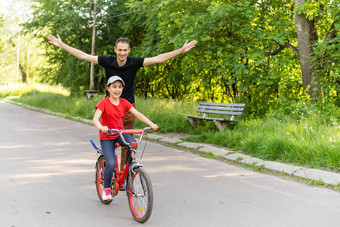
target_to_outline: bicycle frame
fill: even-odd
[[[144,223],[150,218],[153,207],[153,194],[152,183],[150,178],[140,162],[136,163],[135,155],[138,145],[142,140],[145,130],[152,129],[149,127],[142,129],[132,129],[122,130],[110,129],[107,136],[111,136],[119,134],[123,143],[128,145],[131,150],[131,154],[128,158],[124,171],[119,171],[118,166],[119,168],[117,155],[115,155],[115,173],[112,178],[111,183],[111,193],[112,197],[117,196],[119,189],[126,179],[128,179],[126,186],[126,193],[128,198],[129,206],[132,215],[135,220],[140,223]],[[103,200],[102,198],[104,173],[106,161],[102,150],[96,146],[92,139],[90,140],[93,146],[99,155],[96,165],[96,186],[98,195],[102,203],[107,204],[111,203],[113,200]],[[136,142],[127,143],[122,134],[139,134],[140,136]],[[116,148],[120,146],[120,144],[115,144]]]
[[[124,171],[119,171],[118,166],[118,159],[116,154],[115,157],[115,163],[116,161],[115,170],[116,176],[113,176],[112,180],[114,180],[116,185],[114,193],[115,197],[118,193],[119,189],[123,184],[130,172],[130,174],[134,174],[134,173],[133,169],[138,168],[144,166],[140,163],[136,163],[135,160],[135,155],[138,145],[142,140],[145,131],[152,129],[149,127],[145,127],[147,128],[139,129],[127,129],[121,130],[113,129],[109,129],[109,133],[104,137],[109,136],[113,136],[119,134],[119,135],[123,142],[129,146],[131,150],[131,160],[129,157],[128,160],[129,160],[126,165],[124,169]],[[140,135],[139,139],[135,142],[130,143],[125,141],[123,134],[138,134]],[[91,143],[99,155],[103,155],[103,153],[102,149],[98,148],[92,139],[90,139]],[[131,192],[133,195],[135,191],[133,187],[131,187]],[[116,145],[114,146],[118,147],[121,145],[119,143],[118,146]]]

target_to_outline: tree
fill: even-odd
[[[97,16],[96,37],[96,55],[114,55],[114,42],[118,37],[124,36],[131,40],[132,46],[131,56],[150,57],[179,48],[187,40],[197,39],[198,43],[194,49],[185,55],[181,55],[162,64],[145,67],[137,73],[136,92],[139,96],[150,97],[184,99],[189,101],[244,102],[248,104],[247,112],[259,116],[277,111],[285,114],[299,111],[299,106],[303,106],[309,99],[309,95],[318,94],[318,103],[339,103],[339,32],[339,2],[334,0],[314,0],[298,1],[280,0],[248,0],[244,1],[234,0],[126,0],[98,0],[99,11]],[[89,53],[91,48],[92,15],[90,14],[92,1],[68,0],[35,0],[34,20],[26,24],[26,28],[43,38],[45,47],[52,67],[48,68],[44,77],[55,83],[59,83],[70,87],[72,91],[78,91],[80,87],[88,88],[89,80],[89,64],[73,57],[49,44],[46,39],[46,35],[59,33],[64,41],[70,45]],[[105,90],[104,71],[96,66],[95,80],[96,90]]]
[[[322,59],[322,56],[314,58],[315,54],[317,48],[325,48],[331,44],[332,42],[339,43],[339,41],[333,40],[337,37],[338,29],[337,31],[338,23],[338,18],[339,10],[332,15],[331,10],[332,7],[338,7],[340,3],[334,3],[337,1],[311,0],[295,0],[295,12],[294,16],[298,42],[298,50],[303,81],[303,86],[306,91],[307,89],[309,95],[321,96],[320,88],[317,89],[318,79],[315,73],[316,71],[324,67]],[[328,29],[324,34],[318,34],[317,27],[317,23],[322,20],[328,20],[330,24],[326,24],[322,22]],[[314,46],[319,42],[323,43],[321,47]],[[325,18],[324,14],[329,14],[330,18]]]
[[[27,77],[30,75],[31,79],[38,76],[36,68],[36,64],[41,61],[41,57],[39,56],[41,53],[36,40],[32,38],[31,34],[23,34],[22,28],[21,24],[30,19],[31,13],[29,6],[29,2],[25,0],[8,1],[3,9],[2,26],[0,26],[0,38],[2,41],[2,54],[0,50],[0,83],[9,83],[19,81],[29,81]],[[30,49],[35,51],[30,54]],[[29,64],[29,57],[32,60]]]
[[[87,90],[90,78],[90,63],[82,61],[61,50],[50,44],[46,38],[50,34],[59,34],[64,42],[87,53],[91,53],[92,29],[93,20],[91,7],[93,0],[36,0],[32,3],[34,10],[33,19],[25,24],[25,28],[35,33],[37,37],[42,39],[42,45],[46,50],[46,54],[52,67],[45,69],[44,74],[45,82],[60,84],[70,88],[72,93],[81,93]],[[127,34],[122,33],[122,28],[119,26],[120,14],[126,12],[124,4],[127,0],[118,0],[114,1],[108,0],[97,0],[97,7],[96,30],[96,38],[95,55],[103,55],[114,54],[114,43],[116,39]],[[105,90],[104,82],[105,78],[105,72],[96,64],[94,76],[95,89],[101,91]],[[130,36],[135,39],[135,36]]]
[[[172,61],[146,69],[138,76],[144,81],[150,78],[149,89],[139,90],[148,93],[143,95],[153,95],[170,98],[172,94],[177,94],[176,98],[184,98],[188,100],[206,100],[220,102],[230,102],[241,101],[249,104],[248,110],[258,114],[264,114],[279,95],[283,93],[280,89],[279,83],[287,83],[292,84],[290,80],[283,80],[286,69],[293,69],[297,59],[294,53],[287,51],[280,51],[280,55],[272,54],[278,45],[289,44],[288,41],[294,39],[294,27],[288,15],[293,6],[291,2],[271,1],[264,1],[260,4],[256,1],[187,1],[170,0],[166,1],[137,1],[131,2],[132,9],[141,9],[141,14],[145,13],[144,18],[133,15],[136,19],[141,18],[141,23],[145,22],[145,32],[143,42],[137,49],[145,56],[155,55],[159,51],[168,51],[174,49],[186,39],[198,39],[198,45],[190,54],[177,57]],[[297,82],[293,89],[299,91],[300,86]],[[178,93],[176,89],[181,89]]]

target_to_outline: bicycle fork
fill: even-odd
[[[129,180],[129,184],[131,188],[131,192],[134,196],[138,196],[135,191],[134,184],[132,182],[132,176],[133,176],[137,173],[134,170],[138,168],[142,168],[143,166],[140,162],[136,163],[134,159],[134,157],[131,165],[129,169],[129,176],[130,176],[128,180]],[[146,191],[147,189],[146,184],[143,178],[144,177],[140,177],[140,179],[138,179],[138,180],[142,181],[139,183],[141,183],[143,191],[143,195],[146,196]],[[137,179],[133,179],[136,180],[137,180]]]

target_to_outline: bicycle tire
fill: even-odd
[[[102,203],[107,205],[111,203],[114,200],[104,200],[102,199],[102,195],[104,184],[104,173],[106,165],[106,161],[104,155],[100,155],[102,156],[99,156],[96,164],[95,179],[96,188],[97,192],[99,198]]]
[[[129,206],[131,213],[133,217],[137,222],[142,223],[146,222],[150,217],[152,212],[153,206],[153,194],[152,183],[150,178],[146,171],[142,168],[135,168],[135,174],[129,177],[127,185],[127,189],[126,191],[128,198]],[[131,189],[131,183],[133,186],[136,194],[132,194]]]

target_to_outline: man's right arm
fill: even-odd
[[[86,53],[82,51],[67,45],[68,44],[63,43],[59,35],[56,36],[59,38],[54,37],[53,35],[49,35],[48,38],[49,42],[55,45],[56,46],[61,48],[68,52],[79,59],[98,64],[98,56],[94,56]]]

